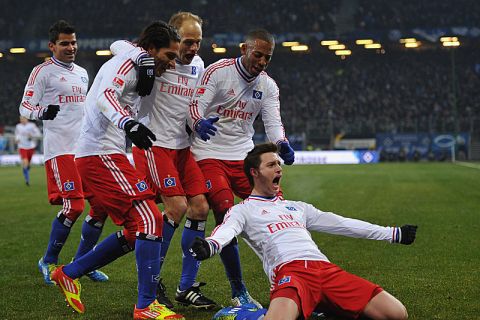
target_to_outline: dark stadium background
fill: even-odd
[[[333,149],[339,139],[375,139],[378,134],[468,134],[468,143],[457,145],[456,156],[462,159],[480,159],[480,100],[477,95],[480,85],[480,3],[476,1],[393,1],[371,0],[228,1],[214,0],[188,1],[148,1],[144,0],[98,1],[41,1],[2,1],[2,14],[0,18],[0,106],[0,132],[8,136],[18,119],[18,106],[26,80],[32,68],[50,54],[46,44],[48,26],[62,17],[75,25],[80,48],[76,62],[88,70],[91,83],[99,67],[108,57],[96,56],[96,50],[107,49],[109,44],[116,39],[134,39],[144,26],[155,19],[167,20],[172,13],[181,10],[188,10],[200,15],[204,20],[204,38],[201,54],[207,65],[220,58],[239,56],[238,44],[249,29],[262,26],[276,35],[277,45],[272,62],[267,71],[280,86],[282,115],[288,136],[298,150]],[[411,147],[407,150],[398,149],[391,153],[382,152],[382,160],[413,160],[428,159],[428,152],[415,155],[415,149]],[[351,50],[351,56],[337,56],[325,46],[320,45],[320,40],[337,40]],[[307,51],[295,52],[281,45],[283,41],[297,41],[310,47]],[[354,42],[359,39],[372,39],[382,46],[378,49],[366,49]],[[439,39],[443,36],[457,37],[460,47],[444,47]],[[414,36],[421,46],[408,49],[399,41]],[[1,153],[15,152],[12,143],[5,139],[0,145]],[[12,54],[8,51],[13,47],[24,47],[28,51],[23,54]],[[228,49],[224,54],[213,53],[212,49],[214,45]],[[449,159],[449,153],[435,158],[439,160]],[[258,133],[264,131],[258,122]]]

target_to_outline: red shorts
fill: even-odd
[[[199,161],[198,164],[206,180],[208,191],[208,195],[209,197],[213,196],[220,191],[227,189],[232,191],[234,194],[243,199],[247,198],[251,194],[252,188],[249,183],[248,179],[244,173],[243,168],[244,160],[232,161],[213,159],[205,159]]]
[[[177,150],[153,146],[150,150],[142,150],[137,147],[133,147],[132,151],[136,168],[140,173],[145,175],[154,192],[168,197],[173,196],[184,196],[193,197],[200,194],[204,194],[208,192],[203,174],[193,157],[189,148]]]
[[[30,149],[24,149],[20,148],[18,149],[19,153],[21,159],[26,159],[30,162],[32,158],[35,151],[35,149],[34,148]]]
[[[47,179],[48,199],[51,204],[60,205],[62,204],[64,198],[72,199],[79,198],[83,198],[83,191],[80,176],[75,162],[74,155],[61,155],[48,160],[45,163]]]
[[[325,261],[312,261],[296,260],[280,266],[280,270],[275,269],[274,285],[271,291],[270,300],[279,297],[286,297],[295,301],[299,307],[300,312],[306,319],[317,307],[322,311],[331,312],[344,317],[354,318],[358,318],[370,300],[384,289],[366,280],[345,271],[336,265]],[[289,289],[295,287],[295,291]]]
[[[76,160],[79,172],[81,176],[86,198],[95,212],[107,212],[113,222],[117,225],[128,226],[134,224],[135,222],[139,224],[139,231],[148,234],[152,234],[161,235],[161,213],[151,200],[154,200],[154,194],[145,182],[144,177],[137,172],[130,163],[125,155],[121,154],[104,155],[83,157]]]

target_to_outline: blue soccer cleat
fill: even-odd
[[[109,280],[109,277],[103,272],[99,270],[95,270],[86,274],[87,277],[91,280],[95,282],[105,282]]]
[[[257,301],[251,297],[251,296],[247,290],[242,291],[242,292],[231,299],[232,305],[235,307],[239,307],[243,305],[253,304],[256,308],[261,309],[262,305]]]
[[[267,311],[267,309],[262,308],[258,309],[255,304],[245,304],[238,307],[227,307],[220,310],[213,316],[212,320],[259,320],[263,319]]]
[[[45,284],[50,285],[55,285],[55,283],[51,278],[51,273],[55,270],[56,266],[55,264],[49,264],[44,262],[44,258],[42,256],[38,262],[38,268],[41,273],[42,273],[44,280]]]

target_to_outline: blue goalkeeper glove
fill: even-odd
[[[201,139],[205,141],[209,140],[211,136],[214,136],[217,129],[213,124],[219,120],[219,117],[212,117],[207,119],[203,119],[198,122],[195,127],[195,130]]]
[[[286,165],[290,165],[294,163],[295,158],[294,154],[294,150],[291,147],[288,141],[283,141],[279,143],[278,142],[279,155],[283,160]]]
[[[415,241],[416,235],[417,226],[415,225],[405,225],[401,227],[396,227],[396,235],[393,242],[402,244],[406,245],[410,245],[411,244]]]
[[[211,257],[218,252],[218,246],[212,241],[206,240],[202,238],[197,236],[194,241],[193,241],[189,250],[190,254],[197,260],[201,261]]]
[[[139,96],[145,96],[150,94],[154,84],[155,78],[155,63],[154,58],[145,54],[138,58],[138,82],[136,88],[137,93],[138,92]]]
[[[41,120],[54,120],[57,115],[60,109],[60,106],[58,105],[47,105],[49,106],[45,107],[42,114],[39,118]]]

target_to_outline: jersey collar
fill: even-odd
[[[267,202],[274,202],[279,199],[281,199],[278,195],[273,197],[267,197],[255,195],[251,195],[247,198],[250,200],[255,200]]]
[[[235,59],[235,66],[238,72],[243,79],[247,82],[251,82],[256,79],[256,77],[251,75],[245,68],[242,63],[241,60],[242,57],[239,57]]]
[[[65,63],[60,61],[53,56],[52,55],[51,59],[53,63],[59,66],[69,70],[72,71],[74,67],[73,61],[72,63]]]

